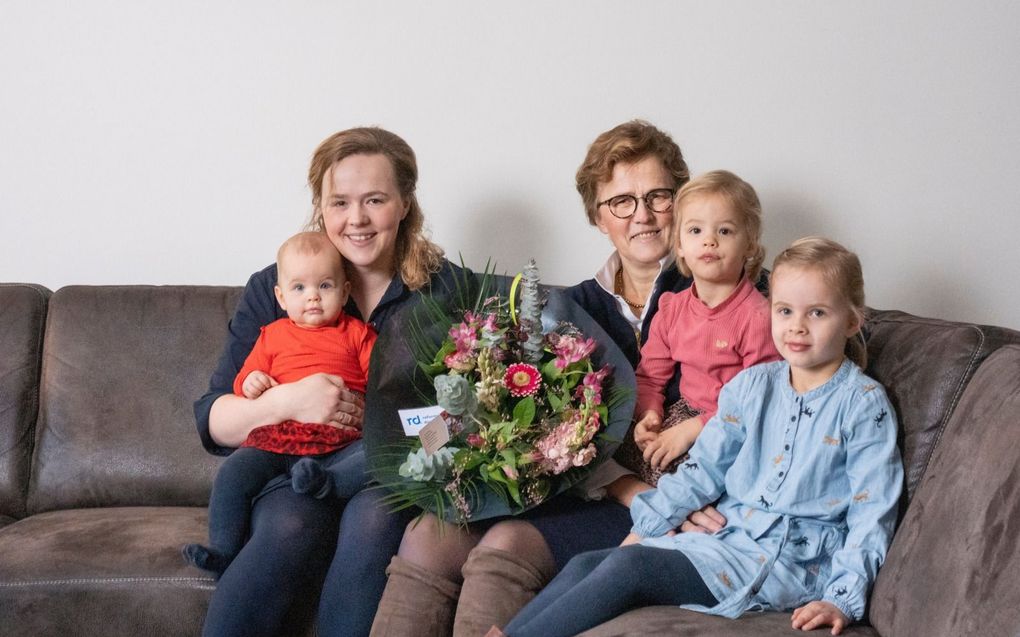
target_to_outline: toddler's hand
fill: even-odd
[[[642,538],[634,532],[630,532],[624,539],[619,546],[625,546],[638,543]]]
[[[839,635],[846,626],[851,623],[849,618],[837,607],[829,602],[823,601],[814,601],[794,610],[792,616],[792,628],[806,631],[825,626],[832,626],[831,635]]]
[[[278,385],[278,382],[263,371],[255,370],[246,377],[242,384],[242,392],[246,399],[255,399],[268,389]]]
[[[653,411],[648,410],[635,425],[634,435],[634,439],[637,446],[640,450],[644,451],[648,443],[656,439],[661,428],[662,421],[660,416]]]
[[[645,446],[643,456],[645,461],[660,471],[666,469],[669,463],[683,455],[694,443],[702,428],[702,424],[699,418],[694,417],[683,421],[674,426],[659,433],[656,438]]]

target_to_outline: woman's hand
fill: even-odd
[[[625,546],[638,543],[641,541],[642,537],[631,531],[624,539],[619,546]]]
[[[825,626],[832,626],[831,635],[839,635],[844,628],[851,623],[849,618],[832,603],[824,601],[814,601],[794,610],[792,616],[792,628],[806,631]]]
[[[643,452],[648,444],[656,439],[661,428],[662,421],[660,416],[654,411],[648,410],[635,425],[634,436],[634,440],[637,446]]]
[[[700,510],[692,513],[680,527],[680,532],[689,532],[712,533],[720,531],[727,524],[727,520],[713,505],[708,505]]]
[[[670,463],[684,454],[693,445],[703,426],[699,417],[692,417],[660,432],[657,437],[646,445],[643,451],[644,460],[660,471],[665,470]],[[638,435],[635,431],[635,441]]]
[[[349,390],[341,377],[323,373],[318,373],[306,377],[298,381],[279,386],[269,393],[286,414],[279,421],[290,420],[312,423],[322,423],[337,427],[350,427],[361,430],[363,422],[364,400],[360,395]]]

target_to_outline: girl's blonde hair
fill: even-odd
[[[440,269],[444,253],[441,248],[427,239],[424,233],[424,216],[416,197],[416,185],[418,174],[415,154],[405,140],[395,134],[378,127],[360,127],[337,132],[322,142],[313,154],[308,174],[308,184],[312,192],[313,214],[308,226],[311,230],[324,231],[321,195],[323,184],[333,167],[342,160],[353,155],[382,155],[388,159],[392,167],[397,187],[402,200],[408,207],[408,213],[398,227],[395,249],[395,269],[409,289],[416,290],[424,286],[429,280],[431,275]]]
[[[865,305],[863,273],[859,258],[840,244],[827,238],[811,236],[797,240],[775,257],[772,270],[773,274],[782,266],[798,267],[804,269],[812,269],[821,273],[827,284],[837,291],[850,308],[856,319],[862,326],[867,317],[867,309]],[[856,334],[847,340],[845,351],[847,357],[863,369],[867,363],[866,345],[862,334],[859,330]]]
[[[762,224],[762,210],[760,201],[753,187],[733,173],[725,170],[715,170],[696,177],[683,186],[677,194],[674,202],[673,251],[679,271],[687,277],[693,276],[690,269],[679,254],[682,219],[682,202],[696,196],[713,195],[723,197],[737,215],[750,243],[751,255],[745,263],[744,270],[746,277],[756,283],[760,275],[765,256],[765,247],[761,244]]]

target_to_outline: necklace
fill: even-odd
[[[631,307],[638,310],[644,309],[645,305],[644,303],[633,303],[625,296],[624,292],[622,266],[617,272],[615,276],[614,287],[614,292],[619,296]]]

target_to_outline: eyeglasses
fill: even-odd
[[[666,188],[652,190],[640,197],[628,194],[617,195],[597,203],[597,208],[607,204],[612,215],[621,219],[626,219],[634,215],[637,209],[638,199],[643,200],[647,209],[655,213],[665,213],[671,210],[673,205],[674,190]]]

